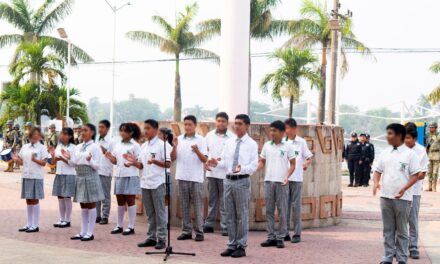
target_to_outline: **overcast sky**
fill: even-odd
[[[413,104],[420,94],[427,93],[440,83],[440,77],[430,73],[428,69],[431,64],[440,59],[440,53],[399,53],[385,54],[375,54],[376,60],[365,58],[358,54],[349,55],[350,70],[346,78],[341,81],[341,103],[357,105],[363,110],[377,107],[386,106],[403,100]],[[440,48],[440,36],[436,22],[440,8],[440,0],[371,0],[367,1],[351,0],[341,0],[343,10],[350,9],[353,13],[354,26],[353,30],[359,39],[371,48]],[[123,61],[171,58],[155,49],[131,42],[124,35],[128,30],[160,31],[151,21],[151,15],[161,15],[174,22],[175,10],[182,10],[185,4],[194,2],[187,0],[131,0],[132,5],[124,7],[117,14],[117,60]],[[65,27],[73,43],[83,48],[98,62],[111,61],[112,49],[113,13],[104,0],[76,0],[72,14],[59,26]],[[131,92],[138,97],[145,97],[160,104],[162,110],[173,105],[174,62],[157,62],[155,63],[117,64],[116,98],[125,100]],[[187,107],[197,104],[209,109],[217,107],[219,86],[219,67],[215,64],[203,61],[181,62],[183,106]],[[82,65],[72,70],[72,85],[80,90],[82,99],[86,101],[91,97],[99,96],[102,101],[110,101],[111,75],[111,64],[100,64],[98,65]],[[253,80],[252,99],[272,104],[271,98],[258,92],[258,84],[263,75],[276,69],[276,62],[263,58],[253,58]],[[200,9],[196,22],[206,19],[220,17],[221,1],[207,0],[198,0]],[[284,0],[278,9],[274,11],[274,17],[281,19],[297,19],[301,0]],[[253,43],[251,49],[253,53],[262,52],[271,52],[282,44],[288,37]],[[13,49],[1,49],[0,57],[0,83],[10,80],[5,65],[9,64]],[[305,92],[303,100],[311,99],[313,103],[317,102],[316,92],[310,92],[308,86],[304,85]],[[14,28],[4,22],[0,22],[0,34],[15,33]],[[219,39],[215,38],[204,47],[219,52]],[[124,4],[124,0],[109,0],[117,6]],[[31,0],[37,6],[42,0]],[[52,36],[58,35],[54,29]]]

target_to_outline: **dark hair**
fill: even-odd
[[[192,123],[197,124],[197,118],[193,115],[189,115],[185,116],[183,120],[186,121],[188,120],[194,122]]]
[[[286,119],[284,123],[285,123],[285,125],[293,128],[297,127],[297,123],[295,119],[291,118],[287,118],[289,119]]]
[[[67,143],[71,144],[74,144],[74,132],[72,128],[68,127],[64,127],[63,129],[62,127],[61,134],[65,134],[69,136],[69,142]]]
[[[119,131],[123,131],[131,134],[131,138],[136,140],[140,140],[139,139],[141,135],[141,132],[139,126],[133,123],[122,123],[119,128]]]
[[[40,127],[34,127],[30,130],[30,134],[28,135],[32,136],[35,132],[38,132],[40,134],[40,138],[42,135],[43,137],[42,132]]]
[[[237,119],[242,120],[246,125],[250,125],[251,121],[248,115],[244,114],[239,114],[234,118]]]
[[[413,138],[417,138],[418,137],[418,133],[416,124],[412,122],[409,122],[405,124],[406,132],[407,135],[409,135]]]
[[[218,114],[217,112],[215,119],[222,118],[226,119],[226,121],[229,121],[229,117],[227,113],[225,112],[219,112]]]
[[[91,139],[94,140],[96,139],[96,126],[90,123],[85,124],[83,125],[87,127],[91,130],[92,130],[93,133]]]
[[[172,130],[170,130],[167,128],[162,128],[158,130],[163,134],[169,135],[167,137],[168,144],[169,143],[172,147],[173,143],[173,139],[174,137],[171,131],[171,133],[168,132]]]
[[[405,128],[408,130],[409,129],[413,129],[417,130],[417,128],[416,124],[412,122],[409,122],[405,124]]]
[[[158,129],[159,125],[159,124],[156,120],[152,119],[148,119],[143,122],[146,124],[148,124],[155,129]]]
[[[99,120],[99,124],[103,124],[106,128],[110,128],[111,124],[110,121],[109,121],[105,119],[100,121]]]
[[[406,135],[406,130],[404,126],[400,124],[396,123],[391,123],[393,124],[389,124],[386,128],[386,130],[392,130],[396,135],[400,135],[402,140],[403,141]]]
[[[275,121],[270,124],[271,129],[272,128],[274,128],[282,132],[286,131],[285,130],[285,125],[282,121],[278,120]]]

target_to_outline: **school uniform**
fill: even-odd
[[[191,204],[194,208],[195,216],[194,230],[197,235],[203,235],[203,203],[202,199],[204,175],[204,165],[200,160],[196,153],[194,153],[191,146],[193,145],[197,145],[199,150],[203,155],[207,155],[207,148],[205,139],[201,136],[196,134],[191,137],[184,135],[180,135],[178,138],[178,143],[176,151],[177,156],[176,161],[176,171],[175,176],[178,183],[180,204],[182,215],[182,230],[184,235],[191,235],[193,227],[191,216]]]
[[[303,165],[306,160],[310,159],[314,156],[309,149],[306,141],[300,136],[296,135],[296,137],[291,140],[286,137],[285,141],[289,143],[293,146],[295,157],[296,155],[296,165],[294,173],[289,177],[289,206],[287,216],[288,233],[290,229],[291,219],[291,211],[293,206],[294,218],[294,226],[293,224],[294,236],[300,237],[302,229],[302,217],[301,213],[302,201],[303,176],[304,174]]]
[[[111,205],[111,186],[113,170],[113,165],[109,159],[105,157],[105,153],[103,153],[101,148],[100,162],[100,166],[98,172],[102,186],[104,194],[104,200],[97,202],[97,217],[99,218],[108,219],[109,217]],[[111,136],[107,134],[105,137],[99,138],[98,143],[100,146],[111,152],[113,149],[113,142]]]
[[[144,206],[148,219],[148,223],[147,240],[166,242],[167,230],[167,215],[165,203],[166,189],[165,181],[166,181],[165,169],[154,164],[148,164],[149,160],[154,159],[160,161],[170,161],[171,145],[166,142],[166,157],[164,151],[164,142],[156,136],[156,137],[146,142],[142,145],[139,159],[143,166],[141,182],[142,197]]]
[[[421,171],[419,158],[415,152],[404,145],[397,147],[390,147],[383,151],[374,166],[374,171],[381,173],[381,196],[380,200],[383,225],[384,251],[383,262],[392,262],[395,252],[397,260],[406,263],[408,258],[409,252],[408,253],[409,245],[408,226],[409,218],[413,196],[412,188],[406,191],[399,200],[394,198],[409,180],[411,176],[416,174]]]
[[[226,176],[226,170],[219,168],[212,168],[211,171],[206,171],[206,175],[208,182],[208,213],[204,226],[206,228],[213,228],[215,223],[218,211],[220,211],[220,225],[222,232],[227,233],[226,214],[224,206],[223,189],[223,183]],[[208,133],[206,137],[207,148],[208,150],[208,159],[214,158],[216,159],[220,157],[224,147],[227,140],[236,136],[228,130],[223,134],[218,133],[216,129]]]

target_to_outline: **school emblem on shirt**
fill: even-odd
[[[283,157],[286,151],[282,150],[280,150],[280,156]]]
[[[294,153],[295,156],[299,156],[299,151],[297,150],[295,150]]]
[[[150,153],[152,159],[154,159],[156,154],[157,153]]]
[[[400,169],[401,171],[405,171],[408,165],[407,163],[400,162]]]

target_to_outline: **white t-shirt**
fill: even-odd
[[[227,130],[225,134],[221,134],[217,133],[217,130],[212,130],[207,134],[206,139],[207,146],[208,150],[208,159],[214,158],[216,159],[221,157],[221,154],[224,148],[226,141],[231,138],[235,138],[234,134],[228,130]],[[211,171],[206,171],[206,176],[219,179],[225,179],[226,174],[226,170],[221,168],[216,167],[211,169]]]
[[[75,165],[72,161],[72,157],[71,160],[69,160],[67,165],[64,161],[57,161],[56,168],[56,174],[61,175],[76,175],[76,172]],[[61,143],[59,143],[56,148],[55,151],[55,157],[60,157],[64,158],[61,151],[63,149],[68,152],[69,152],[71,156],[75,155],[77,146],[73,144],[69,144],[65,146]]]
[[[161,167],[154,164],[148,164],[149,160],[154,158],[155,160],[162,161],[170,161],[171,146],[167,141],[166,146],[166,158],[164,152],[164,142],[156,136],[151,141],[147,141],[142,145],[139,160],[143,164],[143,168],[141,182],[141,188],[146,189],[157,189],[160,185],[165,183],[165,169]]]
[[[421,172],[427,172],[428,170],[428,164],[429,160],[427,155],[426,150],[423,146],[417,143],[416,144],[412,149],[417,155],[419,157],[420,161]],[[413,188],[413,195],[420,195],[422,194],[423,186],[423,180],[419,180],[418,182],[413,185],[412,190]]]
[[[421,170],[419,158],[415,152],[403,144],[397,148],[390,147],[383,151],[374,165],[374,171],[381,173],[381,197],[386,198],[393,199],[406,184],[412,175],[419,173]],[[401,198],[403,200],[412,201],[413,195],[412,188],[409,188]]]
[[[105,155],[102,150],[102,148],[101,147],[100,165],[99,172],[98,170],[99,175],[108,176],[112,177],[113,169],[113,165],[109,159],[105,157]],[[99,139],[97,143],[108,151],[112,152],[114,143],[111,138],[108,134],[104,137]]]
[[[100,146],[92,140],[87,141],[89,142],[84,142],[78,145],[77,146],[76,150],[76,154],[71,157],[72,163],[76,165],[84,165],[91,166],[95,171],[99,170],[99,166],[101,151]],[[90,161],[86,160],[89,155],[91,155],[91,157]]]
[[[125,154],[132,154],[135,159],[139,159],[141,149],[139,144],[135,140],[131,139],[127,144],[121,141],[116,143],[112,152],[113,156],[116,157],[117,162],[116,166],[116,170],[115,177],[128,177],[139,176],[139,169],[134,166],[126,167],[125,165],[128,161],[122,156]]]
[[[273,141],[269,141],[264,144],[260,157],[265,160],[265,177],[264,181],[277,182],[282,182],[287,175],[291,160],[295,159],[294,149],[292,145],[282,140],[278,145]]]
[[[258,167],[258,146],[256,142],[247,134],[240,138],[232,138],[226,141],[221,157],[221,159],[217,166],[226,170],[226,175],[243,174],[253,175],[256,171]],[[233,166],[235,151],[239,140],[241,140],[239,152],[238,157],[238,163],[241,167],[241,170],[237,173],[233,173]]]
[[[176,151],[176,179],[180,180],[204,183],[204,164],[200,160],[196,153],[194,153],[191,146],[196,144],[203,155],[207,156],[207,148],[205,139],[201,136],[196,134],[196,135],[192,137],[188,137],[184,135],[180,135],[178,138],[178,143]]]
[[[303,182],[303,178],[304,172],[303,167],[304,161],[313,157],[313,155],[309,149],[307,144],[305,140],[301,137],[297,135],[293,140],[288,139],[287,137],[285,138],[286,142],[288,142],[292,145],[294,149],[294,153],[296,157],[296,165],[294,173],[289,177],[289,181],[299,182]]]
[[[45,146],[38,142],[34,144],[29,143],[24,145],[21,149],[18,155],[23,161],[22,178],[29,179],[43,179],[44,175],[43,167],[32,161],[32,156],[36,154],[36,159],[41,160],[47,159],[50,156]]]

